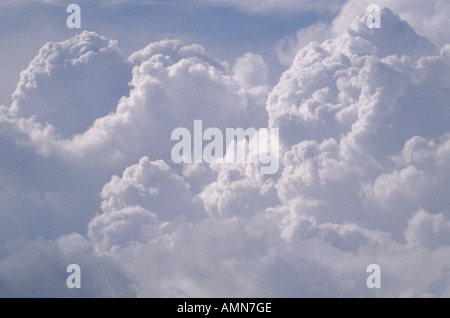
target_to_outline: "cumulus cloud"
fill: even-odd
[[[388,9],[383,9],[383,29],[367,29],[364,13],[348,23],[344,32],[328,40],[312,42],[301,48],[273,90],[267,84],[268,65],[260,55],[248,52],[230,64],[212,57],[202,46],[171,39],[154,42],[124,59],[116,43],[88,31],[64,42],[46,44],[21,77],[11,106],[0,107],[1,144],[20,159],[31,153],[32,162],[22,164],[30,170],[20,172],[21,165],[0,157],[2,181],[21,176],[1,193],[10,207],[1,211],[1,218],[24,216],[23,211],[14,215],[9,208],[28,211],[32,202],[40,202],[36,220],[51,206],[66,219],[76,220],[82,214],[83,228],[72,234],[66,227],[44,239],[17,239],[17,233],[4,234],[5,247],[0,264],[0,285],[5,296],[171,296],[208,297],[444,296],[448,295],[449,216],[448,203],[450,144],[448,132],[450,72],[449,46],[438,47]],[[279,174],[261,175],[258,163],[227,164],[223,163],[174,165],[170,157],[172,130],[181,126],[192,130],[195,119],[202,119],[205,127],[266,127],[280,129],[281,160]],[[66,265],[77,262],[85,272],[83,290],[72,292],[65,287]],[[67,114],[74,106],[66,102],[66,91],[81,93],[81,102],[89,106],[80,110],[84,122],[71,127]],[[382,267],[382,290],[369,290],[366,285],[366,266],[375,263]],[[325,24],[304,31],[313,38],[329,34]],[[75,75],[87,77],[92,88],[74,80],[59,90],[62,81]],[[98,103],[105,92],[95,90],[99,85],[109,92],[115,83],[121,88]],[[29,206],[20,207],[18,197],[24,194]],[[40,181],[25,183],[32,171]],[[68,204],[68,214],[60,212]],[[236,4],[245,8],[249,1]]]
[[[399,0],[397,1],[380,1],[380,5],[383,5],[387,6],[396,12],[404,19],[410,23],[414,27],[418,33],[427,37],[438,45],[442,46],[443,45],[450,42],[450,38],[447,32],[443,31],[450,27],[450,23],[447,17],[450,11],[450,5],[447,1],[439,0],[432,1],[426,5],[420,1],[411,1]]]
[[[445,246],[449,244],[449,238],[450,222],[446,219],[442,213],[441,214],[433,215],[428,213],[424,210],[419,210],[408,222],[408,226],[405,232],[405,237],[410,244],[420,247],[433,248],[441,246]]]
[[[132,185],[132,193],[140,193],[144,198],[157,191],[149,185],[142,186],[141,176],[153,166],[165,167],[162,162],[150,162],[144,157],[139,163],[126,169],[121,179],[115,178],[104,189],[103,213],[94,218],[89,225],[89,237],[95,245],[97,253],[110,256],[118,263],[123,263],[129,274],[137,277],[137,290],[141,296],[175,296],[204,297],[211,295],[222,297],[250,296],[255,295],[273,297],[282,295],[291,296],[329,296],[341,289],[345,295],[357,295],[363,291],[363,285],[355,286],[351,281],[351,270],[347,271],[344,276],[334,275],[342,270],[337,266],[326,265],[317,253],[313,258],[309,254],[309,249],[328,248],[333,256],[355,252],[361,247],[382,245],[387,238],[386,234],[365,231],[354,224],[339,225],[335,224],[318,224],[314,218],[296,214],[285,207],[269,208],[276,201],[273,185],[258,183],[253,172],[229,167],[215,166],[220,170],[216,182],[207,186],[200,196],[208,213],[196,219],[189,219],[175,215],[158,215],[149,211],[157,211],[158,202],[134,197],[127,189]],[[157,174],[151,174],[147,180],[155,184],[165,184]],[[112,188],[122,189],[119,195],[106,199],[106,193],[112,192]],[[162,192],[160,199],[166,199],[174,194]],[[114,207],[120,201],[120,207]],[[175,211],[169,208],[164,211]]]
[[[379,29],[367,29],[364,14],[356,19],[347,31],[335,39],[320,43],[312,43],[299,51],[290,69],[283,74],[278,84],[270,94],[267,106],[270,127],[280,127],[282,141],[287,151],[283,158],[284,171],[277,184],[278,193],[282,202],[290,202],[295,205],[304,206],[304,201],[311,202],[311,208],[303,208],[323,221],[337,222],[341,220],[362,222],[370,228],[389,229],[399,238],[403,233],[395,231],[405,225],[405,219],[411,215],[412,211],[426,205],[434,210],[446,204],[445,196],[438,200],[433,193],[448,184],[447,172],[440,171],[440,164],[435,161],[424,166],[401,160],[415,142],[428,143],[416,136],[430,137],[428,147],[446,146],[447,132],[446,124],[449,114],[445,87],[448,87],[448,63],[444,52],[422,37],[386,8],[382,13],[385,27]],[[381,42],[396,37],[395,44]],[[389,220],[379,218],[380,213],[389,216]],[[438,68],[445,70],[441,73],[434,71]],[[433,79],[428,75],[437,74]]]
[[[101,193],[102,201],[101,205],[103,213],[95,217],[89,224],[88,234],[99,250],[105,251],[127,246],[128,244],[141,242],[146,237],[158,236],[160,228],[164,227],[164,222],[171,221],[178,218],[193,221],[206,216],[200,203],[195,201],[187,183],[184,178],[178,175],[162,160],[150,161],[148,157],[142,157],[137,164],[126,168],[121,178],[113,176],[110,182],[105,185]]]
[[[250,214],[250,216],[278,202],[276,196],[274,189],[274,183],[272,179],[266,178],[259,173],[257,166],[253,165],[240,165],[218,164],[213,164],[211,168],[217,175],[217,179],[213,182],[204,187],[203,191],[198,196],[201,198],[207,212],[212,215],[236,215],[238,210],[238,215],[243,216]]]
[[[133,69],[129,93],[124,95],[110,113],[96,119],[89,128],[76,134],[61,135],[57,132],[67,126],[64,121],[72,121],[67,116],[57,115],[57,120],[50,122],[44,121],[46,115],[41,113],[38,108],[29,107],[30,114],[35,112],[32,117],[22,116],[15,101],[11,107],[8,121],[12,122],[18,132],[24,134],[23,143],[31,143],[43,155],[55,154],[61,157],[92,162],[102,160],[108,167],[125,163],[130,164],[140,157],[148,155],[153,159],[169,159],[171,147],[171,133],[175,128],[182,127],[192,129],[194,120],[202,118],[205,127],[217,127],[221,129],[240,126],[259,127],[266,119],[262,96],[266,94],[268,87],[263,83],[264,79],[255,84],[243,80],[252,78],[251,72],[257,72],[258,68],[267,73],[267,67],[261,57],[254,55],[243,57],[254,59],[256,64],[246,70],[238,64],[234,69],[237,79],[234,78],[228,63],[220,61],[208,55],[200,45],[184,45],[180,40],[164,40],[152,44],[130,56],[127,62],[120,61],[112,66],[110,72],[121,69],[121,65],[131,65]],[[69,60],[84,60],[88,56],[97,57],[96,51],[108,52],[99,47],[92,48],[88,46],[79,50],[73,49]],[[104,44],[104,40],[96,34],[85,32],[67,42],[76,48],[83,45],[86,37],[93,38],[91,42]],[[66,75],[78,72],[78,68],[84,68],[84,63],[74,63],[75,70],[68,69]],[[28,92],[14,94],[22,99],[33,100]],[[52,65],[53,59],[45,55],[37,60],[46,60],[42,63]],[[85,83],[73,89],[83,96],[92,97],[87,94],[81,94]],[[57,47],[58,55],[62,55],[60,45],[49,44],[45,47]],[[98,76],[95,67],[90,71],[94,80]],[[128,78],[121,76],[119,80],[123,81]],[[108,78],[111,74],[105,72],[104,76]],[[108,106],[113,105],[110,99]]]
[[[450,5],[445,1],[441,0],[436,0],[425,3],[420,1],[388,0],[384,1],[378,1],[377,4],[390,9],[411,25],[418,34],[426,37],[434,43],[441,47],[450,42],[450,38],[445,30],[449,28],[449,20],[446,18],[450,9]],[[325,23],[321,21],[301,29],[297,30],[296,34],[291,35],[284,38],[277,44],[276,48],[280,62],[285,65],[290,65],[298,50],[304,47],[312,41],[317,41],[321,42],[327,38],[331,38],[339,36],[346,30],[351,22],[362,13],[366,11],[366,8],[374,2],[367,0],[363,1],[352,0],[341,3],[339,14],[334,19],[331,23]],[[381,21],[386,23],[384,15]],[[390,44],[394,46],[396,42],[392,41]],[[389,21],[386,26],[390,27]]]
[[[40,50],[38,55],[30,63],[27,69],[22,72],[16,89],[12,95],[13,102],[10,108],[10,112],[12,117],[34,118],[36,122],[53,125],[56,135],[66,138],[86,130],[93,124],[94,120],[113,111],[119,99],[128,92],[128,84],[130,68],[125,62],[118,47],[117,41],[110,41],[92,32],[84,32],[71,39],[62,42],[45,44]]]

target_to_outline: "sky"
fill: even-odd
[[[343,1],[274,0],[104,1],[80,1],[81,29],[66,26],[68,0],[0,1],[0,297],[450,297],[450,101],[450,3],[440,0]],[[257,128],[260,143],[262,131],[279,131],[278,139],[270,139],[280,150],[270,158],[278,163],[276,172],[264,175],[264,162],[235,162],[227,145],[224,162],[177,163],[172,157],[174,129],[186,128],[196,143],[195,121],[201,121],[204,130],[211,127],[225,136],[226,129]],[[373,3],[381,6],[381,28],[368,28],[366,6]],[[67,288],[67,265],[78,264],[81,270],[81,288]],[[367,268],[371,263],[381,266],[381,288],[369,288]]]

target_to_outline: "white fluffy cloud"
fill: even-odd
[[[207,185],[199,195],[204,205],[207,212],[212,215],[223,215],[230,216],[238,214],[239,216],[252,215],[278,202],[276,196],[274,189],[274,183],[272,179],[266,178],[259,173],[258,168],[253,165],[240,165],[218,164],[213,164],[211,169],[217,173],[217,180]]]
[[[110,182],[104,186],[101,195],[103,200],[101,205],[103,213],[95,217],[89,224],[88,234],[99,251],[106,251],[120,247],[125,247],[129,244],[142,242],[151,237],[158,236],[159,232],[164,226],[164,222],[186,218],[191,221],[204,217],[206,213],[199,202],[195,202],[188,183],[182,177],[178,175],[162,160],[150,161],[148,157],[142,157],[137,164],[126,168],[121,178],[113,176]]]
[[[317,216],[320,221],[343,221],[362,222],[368,227],[393,231],[397,237],[401,235],[400,228],[413,211],[421,207],[427,207],[437,212],[449,203],[444,196],[437,196],[448,183],[448,174],[441,168],[445,158],[424,163],[409,161],[416,144],[431,148],[418,153],[430,153],[428,158],[435,158],[434,151],[445,154],[449,115],[447,99],[449,66],[445,48],[440,51],[424,38],[416,35],[411,27],[386,9],[383,14],[384,28],[370,30],[365,25],[365,15],[360,16],[343,35],[321,44],[311,43],[297,54],[292,66],[283,76],[270,95],[267,106],[269,114],[269,124],[273,127],[280,127],[282,141],[287,149],[284,158],[284,171],[277,184],[278,193],[282,202],[299,206],[309,214]],[[304,202],[309,202],[310,207],[305,207]]]
[[[432,215],[423,210],[419,210],[408,222],[408,226],[405,232],[405,237],[408,242],[415,246],[430,248],[434,248],[448,245],[450,241],[450,222],[445,218],[443,214]]]
[[[345,295],[357,295],[362,292],[363,285],[353,286],[350,269],[345,271],[344,277],[335,274],[343,271],[339,266],[325,264],[318,253],[311,257],[308,249],[328,248],[334,258],[367,245],[381,245],[387,241],[387,234],[366,231],[353,224],[341,225],[333,224],[318,225],[314,218],[294,214],[284,207],[274,208],[267,207],[275,202],[273,185],[256,180],[251,167],[244,168],[215,166],[219,171],[216,182],[208,185],[199,196],[205,204],[207,212],[194,218],[186,218],[186,214],[167,214],[178,209],[173,206],[164,208],[165,215],[149,212],[158,210],[159,200],[168,201],[168,197],[183,197],[176,190],[169,193],[162,191],[168,177],[180,185],[184,184],[180,177],[176,177],[162,161],[151,162],[146,158],[142,158],[139,163],[126,169],[121,178],[115,176],[103,189],[103,213],[95,217],[89,224],[89,236],[98,254],[108,255],[127,269],[129,275],[137,276],[137,289],[142,296],[178,296],[201,297],[212,295],[225,297],[246,296],[329,296],[341,289]],[[184,212],[192,208],[191,198],[184,205]],[[302,245],[306,249],[296,249]],[[154,196],[155,200],[147,198]]]
[[[425,36],[434,43],[439,46],[443,46],[447,43],[450,43],[450,37],[446,31],[450,26],[450,21],[448,18],[450,8],[450,4],[444,0],[436,0],[425,2],[419,0],[415,1],[401,0],[382,0],[375,3],[379,5],[387,7],[393,11],[412,26],[418,34]],[[362,1],[358,0],[352,0],[341,3],[340,12],[331,23],[325,23],[320,21],[303,29],[299,29],[296,34],[288,36],[281,40],[277,45],[277,51],[280,62],[285,65],[290,65],[297,52],[311,41],[317,41],[321,42],[327,38],[340,36],[354,19],[366,11],[367,6],[374,3],[373,1],[367,0]],[[385,24],[385,17],[381,18],[382,28],[391,27],[389,22]],[[392,30],[394,35],[398,30]],[[395,45],[395,40],[389,44]]]
[[[114,109],[120,97],[127,93],[130,68],[124,61],[116,41],[110,41],[91,32],[84,32],[69,40],[57,43],[49,43],[43,46],[38,55],[30,63],[27,69],[23,71],[16,89],[12,95],[13,101],[10,110],[12,116],[27,118],[34,116],[35,121],[44,124],[48,123],[55,127],[55,134],[67,138],[77,133],[81,133],[88,129],[98,117],[106,115]]]
[[[195,119],[203,119],[204,126],[221,128],[242,126],[259,127],[266,119],[261,94],[265,94],[268,88],[262,77],[257,84],[243,80],[251,78],[251,73],[260,68],[263,72],[267,72],[267,67],[261,57],[254,55],[246,55],[257,63],[246,70],[238,63],[234,69],[235,80],[228,64],[209,56],[200,45],[184,45],[180,40],[162,40],[132,54],[127,62],[133,67],[128,96],[123,96],[110,113],[95,120],[89,129],[83,130],[77,134],[59,135],[58,131],[66,127],[65,121],[74,121],[66,116],[67,109],[55,111],[57,119],[47,124],[46,114],[48,107],[44,111],[32,105],[28,108],[33,117],[21,116],[19,102],[14,102],[10,109],[9,121],[14,123],[17,130],[35,145],[40,153],[47,155],[55,154],[73,159],[93,162],[101,159],[107,166],[133,162],[137,158],[148,154],[152,159],[169,159],[171,144],[171,133],[175,128],[184,127],[191,129]],[[83,32],[80,36],[67,41],[71,46],[69,62],[83,60],[90,58],[96,59],[97,53],[109,50],[101,48],[105,43],[103,38],[91,33]],[[111,73],[100,74],[95,67],[86,71],[96,82],[98,77],[110,78]],[[47,54],[36,59],[54,69],[52,54]],[[73,89],[80,95],[90,98],[89,94],[82,94],[85,84],[79,80]],[[61,76],[70,76],[80,68],[84,68],[84,64],[73,62],[74,70],[69,69]],[[27,91],[20,90],[17,99],[34,100]],[[110,68],[109,72],[115,72],[125,65],[125,61],[119,61]],[[97,43],[85,48],[85,37],[91,38],[89,43]],[[65,49],[55,49],[57,56],[63,55]],[[58,48],[62,45],[48,44],[45,48],[52,47]],[[126,76],[113,76],[123,81],[127,80]],[[37,67],[32,66],[27,73],[33,73]],[[113,104],[111,100],[105,100],[109,107]],[[81,103],[89,110],[89,103]],[[23,79],[19,87],[26,86]],[[90,100],[96,103],[96,96]]]

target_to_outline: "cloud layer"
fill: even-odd
[[[0,262],[1,296],[72,296],[101,297],[133,296],[246,297],[351,297],[448,296],[448,266],[450,222],[449,200],[446,190],[450,184],[450,135],[448,124],[450,117],[450,45],[433,44],[390,10],[384,8],[382,29],[367,29],[365,13],[359,15],[338,35],[334,36],[326,24],[310,27],[311,40],[324,33],[332,38],[304,45],[273,89],[267,83],[269,69],[262,56],[249,52],[231,64],[210,56],[202,46],[169,39],[153,43],[124,59],[116,42],[87,31],[65,41],[46,44],[22,73],[10,106],[0,106],[0,141],[10,155],[1,158],[2,196],[1,220],[3,249]],[[281,159],[279,174],[262,175],[257,164],[174,164],[170,158],[172,130],[179,127],[193,128],[193,120],[202,119],[205,127],[280,128]],[[65,285],[67,264],[80,264],[83,275],[82,289],[71,291]],[[382,267],[382,288],[376,291],[366,288],[366,266],[375,263]],[[31,219],[42,223],[33,231],[29,231]]]

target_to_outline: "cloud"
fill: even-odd
[[[313,219],[299,215],[293,222],[291,212],[285,208],[268,208],[267,193],[260,193],[261,189],[273,189],[269,182],[262,186],[252,180],[251,168],[244,174],[235,168],[218,166],[213,169],[220,169],[216,182],[208,186],[200,196],[209,212],[217,200],[217,212],[194,219],[173,215],[157,215],[149,211],[157,211],[158,200],[167,201],[169,197],[180,197],[172,192],[162,191],[165,182],[158,175],[157,171],[167,171],[162,162],[151,162],[144,157],[139,163],[126,169],[121,179],[115,177],[103,189],[103,213],[94,218],[89,225],[89,237],[99,255],[108,255],[127,269],[128,273],[136,278],[137,290],[140,296],[175,296],[204,297],[211,294],[216,297],[259,296],[273,297],[277,295],[302,296],[327,296],[338,290],[344,281],[347,286],[351,280],[351,270],[344,275],[333,276],[338,269],[308,255],[309,248],[328,248],[334,257],[370,244],[381,245],[386,235],[367,232],[355,225],[320,225]],[[358,295],[362,287],[353,287],[343,292],[347,295]],[[162,186],[157,188],[141,182],[144,176],[153,184]],[[105,195],[114,189],[120,189],[120,195],[115,191],[114,199]],[[144,200],[150,193],[159,196],[153,200]],[[285,228],[290,228],[295,230],[287,236]],[[305,246],[305,249],[296,249],[295,246]],[[176,211],[167,207],[165,211]],[[257,203],[262,200],[267,203]]]
[[[376,113],[369,110],[384,112],[394,120],[394,116],[384,110],[384,103],[390,104],[393,92],[388,90],[397,86],[397,93],[401,92],[404,85],[411,82],[408,72],[402,70],[402,65],[413,64],[419,56],[438,55],[440,51],[425,39],[415,34],[413,30],[389,11],[384,12],[386,22],[390,22],[393,28],[398,28],[402,32],[392,35],[388,25],[378,33],[373,30],[369,32],[364,20],[364,16],[359,17],[343,35],[334,40],[310,44],[298,53],[292,67],[283,74],[278,84],[270,94],[267,107],[269,114],[269,126],[279,127],[293,135],[293,130],[297,132],[295,141],[287,140],[288,137],[281,132],[282,139],[290,145],[313,136],[318,141],[348,133],[350,129],[354,129],[356,136],[359,123],[355,119],[359,117],[371,125],[377,124],[370,118]],[[379,42],[388,37],[397,37],[395,45]],[[368,107],[364,112],[358,105]],[[299,87],[295,91],[289,87]],[[403,36],[407,42],[402,44]],[[416,70],[417,76],[422,71]],[[403,47],[409,47],[408,52]],[[305,69],[309,72],[300,72]],[[361,134],[358,138],[364,138]]]
[[[274,189],[274,183],[272,179],[266,178],[260,174],[257,167],[249,164],[245,165],[213,164],[211,169],[217,173],[217,180],[204,187],[203,191],[199,195],[205,206],[206,211],[212,215],[235,215],[238,210],[238,215],[252,215],[278,202],[276,196]]]
[[[114,250],[120,247],[125,248],[128,244],[141,242],[147,237],[157,236],[164,223],[179,218],[193,221],[206,216],[200,203],[195,201],[187,183],[184,178],[178,175],[162,160],[150,161],[148,157],[142,157],[137,164],[126,168],[121,178],[113,176],[110,182],[105,185],[101,193],[102,201],[101,205],[103,213],[94,217],[89,223],[88,229],[88,235],[100,251]]]
[[[375,204],[380,208],[387,210],[397,207],[397,213],[408,213],[410,209],[421,208],[425,208],[448,213],[441,210],[449,203],[444,193],[450,181],[450,177],[445,167],[449,161],[448,153],[449,139],[447,134],[439,138],[433,139],[426,139],[422,137],[414,137],[407,141],[404,147],[399,155],[393,157],[396,167],[392,170],[382,174],[377,177],[372,184],[366,185],[363,189],[363,193],[366,199]]]
[[[268,67],[264,61],[262,56],[252,53],[246,53],[243,57],[239,57],[236,62],[233,68],[233,76],[236,81],[244,88],[248,89],[257,88],[262,86],[263,91],[266,91],[269,70]]]
[[[329,38],[331,35],[330,25],[323,22],[318,22],[302,29],[297,30],[296,34],[285,37],[278,42],[276,46],[276,50],[279,60],[281,64],[286,66],[290,66],[296,55],[298,51],[313,41],[321,42]]]
[[[243,126],[246,122],[251,126],[263,125],[267,118],[261,99],[268,87],[261,80],[256,87],[242,86],[234,79],[229,65],[212,57],[199,45],[184,45],[180,40],[167,40],[154,43],[130,56],[129,62],[122,57],[115,41],[111,41],[92,32],[83,32],[71,39],[61,42],[46,44],[24,72],[14,94],[14,101],[10,107],[1,106],[2,145],[8,156],[2,156],[4,187],[9,190],[3,193],[2,217],[6,235],[29,233],[32,238],[48,225],[55,231],[48,231],[47,236],[61,235],[65,230],[82,231],[79,226],[89,220],[97,208],[99,190],[112,175],[143,156],[149,156],[153,159],[165,159],[170,165],[171,131],[179,126],[191,128],[194,120],[206,116],[205,124],[222,128]],[[260,56],[249,54],[250,58],[255,58],[256,64],[246,70],[234,69],[241,74],[256,72],[258,66],[267,71],[267,67]],[[121,89],[113,89],[115,84],[128,88],[128,79],[131,75],[132,89],[121,97]],[[133,74],[123,76],[124,71],[133,69]],[[10,218],[14,214],[30,216],[19,218]],[[94,114],[96,107],[106,114]],[[35,229],[30,228],[33,224],[43,224]],[[204,182],[193,187],[204,187]],[[81,104],[73,103],[72,97]],[[55,222],[61,226],[51,226]],[[13,223],[20,226],[9,226]]]
[[[418,33],[427,37],[438,45],[442,46],[443,45],[450,42],[450,39],[447,33],[443,31],[450,26],[448,18],[447,18],[450,11],[450,5],[448,2],[441,0],[436,0],[426,5],[420,1],[411,1],[399,0],[397,1],[381,1],[380,5],[388,6],[412,25]]]
[[[229,63],[210,56],[202,46],[173,39],[154,42],[124,59],[116,43],[89,31],[62,42],[46,44],[21,77],[12,105],[0,107],[0,142],[9,155],[0,157],[2,184],[2,228],[18,227],[2,234],[5,249],[0,260],[0,283],[4,296],[39,296],[248,297],[297,297],[448,296],[448,201],[450,145],[448,132],[450,69],[448,45],[440,49],[388,9],[384,9],[382,29],[367,29],[364,13],[348,22],[345,31],[336,37],[302,47],[273,90],[267,85],[268,66],[261,56],[250,52]],[[174,164],[170,158],[172,129],[180,127],[192,128],[195,119],[202,119],[205,127],[280,128],[281,162],[278,174],[261,176],[258,164]],[[65,286],[67,264],[78,263],[83,269],[83,289],[70,291]],[[382,267],[382,289],[373,290],[366,288],[367,265],[376,263]],[[77,95],[88,106],[78,115],[85,121],[72,127],[66,115],[75,107],[65,99]],[[311,36],[328,35],[326,24],[303,31]],[[20,218],[30,221],[43,219],[35,233],[28,230]],[[66,82],[76,76],[89,77],[87,89],[80,81]],[[38,232],[64,224],[41,239]],[[115,83],[123,90],[107,94]],[[31,219],[25,217],[31,211],[36,212]],[[251,2],[240,2],[243,9]],[[28,238],[16,239],[25,232]]]
[[[392,232],[397,239],[402,239],[402,229],[412,212],[422,207],[438,212],[448,203],[444,196],[438,195],[448,184],[448,174],[440,168],[447,159],[441,155],[436,160],[437,153],[446,154],[448,131],[445,124],[449,115],[447,98],[444,87],[448,87],[448,63],[444,49],[440,52],[434,45],[422,37],[415,35],[414,30],[386,9],[382,14],[384,26],[378,30],[366,28],[363,15],[355,20],[348,30],[335,39],[320,43],[311,43],[299,51],[290,69],[285,72],[269,96],[267,107],[270,126],[280,128],[282,142],[284,146],[283,172],[276,185],[280,202],[293,206],[307,214],[316,216],[320,222],[357,222],[369,228]],[[395,44],[382,42],[396,36]],[[428,158],[426,162],[420,156]]]
[[[180,40],[164,40],[153,44],[131,55],[128,62],[133,68],[129,94],[122,96],[117,105],[110,113],[96,119],[88,129],[79,133],[62,137],[58,132],[66,122],[47,123],[40,120],[39,113],[32,118],[21,117],[15,102],[11,108],[13,115],[8,119],[24,137],[24,142],[30,143],[44,155],[56,155],[74,160],[103,161],[108,167],[125,163],[129,164],[138,158],[148,155],[153,159],[163,159],[168,160],[171,148],[171,132],[176,128],[181,127],[192,128],[195,119],[204,118],[204,126],[221,128],[246,126],[259,127],[266,117],[260,96],[268,91],[265,84],[255,87],[245,87],[233,78],[229,65],[208,55],[200,45],[184,45]],[[75,42],[75,48],[86,42],[83,37],[92,37],[99,41],[103,41],[99,36],[84,31],[81,36],[73,38],[70,42]],[[260,67],[264,72],[267,68],[263,60],[258,57],[252,71],[235,70],[242,76],[246,72],[253,72]],[[78,59],[85,55],[94,57],[98,55],[85,47],[82,53],[71,51]],[[78,68],[84,68],[82,63],[75,63],[75,70],[67,69],[67,76],[73,76],[72,72],[78,72]],[[119,60],[111,69],[120,69],[125,62]],[[31,99],[26,92],[18,95],[23,99]],[[53,60],[46,58],[44,62],[51,65]],[[84,84],[72,90],[83,90]],[[58,115],[61,120],[68,120],[66,116]],[[80,94],[96,101],[96,97]],[[58,49],[61,45],[48,44]],[[105,73],[106,78],[112,74]],[[127,77],[118,77],[122,80]]]
[[[81,133],[88,129],[97,118],[105,115],[114,110],[116,104],[122,95],[127,93],[130,68],[124,61],[116,41],[110,41],[92,32],[84,32],[68,40],[56,43],[48,43],[41,48],[38,55],[30,63],[27,69],[23,71],[16,89],[12,95],[13,102],[10,108],[11,116],[16,117],[29,118],[33,116],[34,120],[43,124],[48,123],[54,127],[54,133],[60,137],[67,138],[77,133]]]
[[[131,286],[132,282],[118,265],[111,258],[95,256],[88,242],[80,234],[72,234],[61,237],[55,241],[49,241],[41,239],[30,241],[23,239],[12,240],[5,245],[9,255],[0,261],[0,293],[2,297],[49,297],[53,298],[64,297],[132,297],[136,295]],[[69,275],[66,271],[67,265],[75,263],[81,267],[81,289],[67,289],[66,280]]]
[[[449,244],[449,238],[450,222],[445,218],[443,214],[432,215],[423,210],[419,210],[408,222],[408,226],[405,232],[405,237],[410,244],[420,247],[433,248],[441,246],[445,246]]]
[[[327,38],[333,38],[341,35],[348,28],[349,24],[362,14],[366,12],[366,8],[374,2],[368,0],[364,1],[356,1],[352,0],[341,3],[339,14],[335,17],[331,23],[320,21],[301,29],[297,30],[296,34],[288,36],[280,40],[276,47],[279,60],[284,65],[290,65],[297,52],[312,41],[317,41],[321,42]],[[377,4],[388,8],[400,16],[401,19],[409,23],[417,33],[428,38],[432,42],[441,47],[450,42],[450,38],[444,30],[448,29],[450,23],[447,17],[450,9],[450,5],[444,1],[440,0],[435,0],[424,5],[421,1],[388,0],[390,1],[378,1]],[[387,46],[397,44],[396,40],[389,43],[383,43]],[[383,15],[381,19],[382,24],[386,23],[385,18]],[[388,21],[386,27],[392,27]],[[405,52],[408,49],[406,45]],[[382,25],[382,29],[386,28]]]

